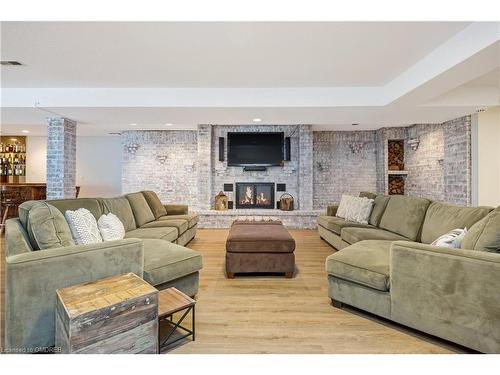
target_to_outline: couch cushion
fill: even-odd
[[[369,223],[370,224],[374,226],[378,226],[385,210],[390,199],[390,196],[383,195],[379,195],[374,198],[374,205],[371,214],[370,218]]]
[[[187,220],[179,219],[175,219],[177,220],[171,219],[173,220],[156,220],[152,222],[147,223],[140,228],[153,228],[168,227],[172,227],[177,228],[180,237],[180,235],[181,235],[188,230],[188,222]]]
[[[118,197],[114,198],[99,198],[103,209],[104,214],[112,213],[118,217],[124,226],[125,231],[130,231],[137,228],[134,216],[129,200],[125,197]]]
[[[371,228],[372,226],[355,222],[347,221],[341,218],[333,216],[319,216],[317,220],[318,224],[327,229],[339,235],[340,235],[342,228],[347,227],[354,227]]]
[[[64,215],[67,210],[75,211],[80,208],[84,208],[90,211],[97,221],[103,213],[103,211],[99,200],[95,198],[76,198],[74,199],[67,199],[53,200],[47,201],[49,204],[57,208]]]
[[[429,199],[394,195],[390,197],[389,201],[380,221],[379,227],[386,230],[396,233],[409,239],[415,241],[419,235],[426,212],[430,203]]]
[[[366,240],[388,240],[392,241],[401,240],[408,240],[406,237],[384,230],[376,228],[362,228],[349,227],[341,229],[341,239],[351,244]]]
[[[361,191],[359,195],[360,197],[364,197],[375,200],[374,202],[369,221],[369,225],[378,226],[381,218],[384,212],[388,202],[391,196],[383,195],[378,195],[374,193]]]
[[[26,227],[29,239],[34,250],[40,250],[74,245],[74,243],[69,226],[64,216],[58,209],[44,201],[40,201],[35,204],[30,204],[26,219]],[[27,208],[24,205],[23,209]]]
[[[139,228],[125,233],[125,238],[153,239],[161,239],[167,241],[174,242],[178,236],[178,232],[176,228],[172,227],[163,227],[159,228]]]
[[[428,244],[431,243],[439,237],[454,229],[461,229],[465,228],[470,229],[473,225],[491,212],[493,208],[489,207],[464,207],[438,202],[432,202],[427,210],[422,229],[421,238],[421,242]]]
[[[202,267],[202,256],[197,252],[179,245],[160,240],[150,239],[143,240],[144,252],[144,271],[143,278],[152,285],[159,285],[199,271]]]
[[[376,193],[362,191],[362,192],[359,193],[359,197],[364,197],[370,199],[374,199],[378,196],[377,195]]]
[[[198,223],[198,219],[199,219],[198,215],[192,214],[185,214],[181,215],[170,215],[164,216],[159,218],[159,220],[176,220],[180,219],[187,220],[189,228],[195,227],[194,226]]]
[[[155,219],[158,219],[159,217],[167,215],[167,211],[164,206],[161,202],[157,195],[154,191],[141,191],[144,196],[147,202],[155,217]]]
[[[125,196],[128,200],[131,206],[135,220],[137,226],[140,227],[147,223],[156,220],[143,194],[139,192],[137,193],[130,193]]]
[[[473,225],[467,233],[462,242],[461,247],[463,249],[467,249],[500,253],[500,210],[497,209],[491,212],[485,217]]]
[[[382,291],[389,291],[389,269],[390,249],[392,241],[369,241],[362,241],[347,247],[327,257],[326,262],[326,269],[327,273],[336,277],[363,285]]]

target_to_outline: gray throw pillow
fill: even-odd
[[[154,191],[144,191],[142,192],[156,220],[160,217],[167,215],[167,211],[157,195]]]
[[[500,253],[500,210],[496,210],[491,212],[485,217],[473,225],[469,230],[463,240],[461,246],[462,249],[466,249]]]
[[[69,226],[61,212],[56,208],[46,202],[39,202],[33,205],[27,213],[27,231],[31,242],[35,250],[40,250],[61,247],[70,246],[75,244],[72,238]]]

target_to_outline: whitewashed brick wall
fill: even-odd
[[[55,199],[74,198],[76,194],[76,129],[77,125],[74,121],[64,118],[48,118],[47,139],[47,164],[46,189],[47,199]]]
[[[198,179],[197,175],[198,159],[197,131],[127,131],[122,134],[123,153],[122,176],[122,193],[126,193],[144,190],[154,190],[163,202],[168,203],[188,204],[194,207],[198,202]],[[127,146],[134,143],[139,145],[135,154],[130,154],[127,150]],[[166,156],[167,158],[164,164],[159,163],[157,156]]]
[[[340,200],[342,194],[356,195],[361,191],[368,191],[375,192],[377,188],[377,172],[376,167],[377,145],[374,131],[364,131],[354,132],[350,131],[340,132],[321,131],[314,133],[313,151],[314,155],[314,189],[313,200],[315,209],[323,208]],[[353,153],[349,146],[352,143],[363,145],[359,153]]]
[[[405,141],[405,165],[409,172],[406,182],[406,194],[464,205],[470,204],[470,116],[439,124],[421,124],[408,127],[383,128],[376,131],[344,132],[313,132],[308,125],[286,126],[248,125],[244,126],[199,125],[197,130],[181,131],[127,131],[122,134],[123,147],[122,189],[124,193],[150,189],[158,193],[162,201],[188,204],[193,208],[205,210],[212,208],[215,195],[222,190],[224,183],[249,182],[263,182],[286,183],[288,192],[296,198],[296,206],[304,210],[319,209],[338,201],[343,193],[355,194],[363,190],[385,192],[387,159],[386,140],[418,137],[421,142],[417,151],[412,151]],[[231,131],[282,131],[291,138],[291,161],[286,161],[283,167],[270,167],[264,172],[243,172],[243,167],[227,167],[227,150],[223,162],[218,160],[218,138],[223,136],[227,147],[227,133]],[[127,153],[126,146],[136,142],[139,147],[135,155]],[[348,146],[352,143],[363,144],[359,153],[354,153]],[[166,164],[159,164],[157,156],[167,155]]]

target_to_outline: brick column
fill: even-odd
[[[198,125],[197,136],[197,151],[198,163],[197,167],[198,181],[198,208],[203,209],[211,209],[213,205],[212,204],[213,199],[212,195],[212,157],[211,153],[212,135],[212,125]]]
[[[312,210],[313,206],[313,134],[311,125],[300,125],[299,130],[299,208],[302,210]]]
[[[47,173],[46,177],[47,191],[47,199],[55,199],[74,198],[76,193],[75,189],[76,183],[76,122],[65,118],[57,117],[48,119],[47,146]]]

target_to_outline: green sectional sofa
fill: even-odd
[[[374,205],[368,225],[352,223],[334,216],[337,206],[328,207],[327,214],[318,218],[318,228],[320,236],[338,250],[325,260],[329,286],[328,293],[335,307],[340,307],[344,304],[352,306],[481,352],[500,353],[500,208],[484,207],[462,207],[423,199],[404,196],[389,196],[361,193],[360,195],[375,199]],[[467,227],[468,231],[459,250],[429,245],[437,238],[453,229]]]
[[[198,216],[188,214],[188,207],[183,205],[163,205],[154,192],[137,192],[114,198],[88,198],[25,202],[19,208],[19,217],[6,221],[6,265],[5,344],[6,348],[23,348],[22,350],[35,351],[54,345],[54,336],[56,289],[115,275],[132,272],[140,276],[159,289],[173,286],[193,297],[198,291],[199,271],[202,267],[202,258],[198,252],[184,247],[196,234]],[[74,210],[85,207],[98,219],[102,214],[113,213],[123,222],[126,232],[124,239],[89,245],[75,245],[71,243],[71,234],[63,215],[66,210]]]

